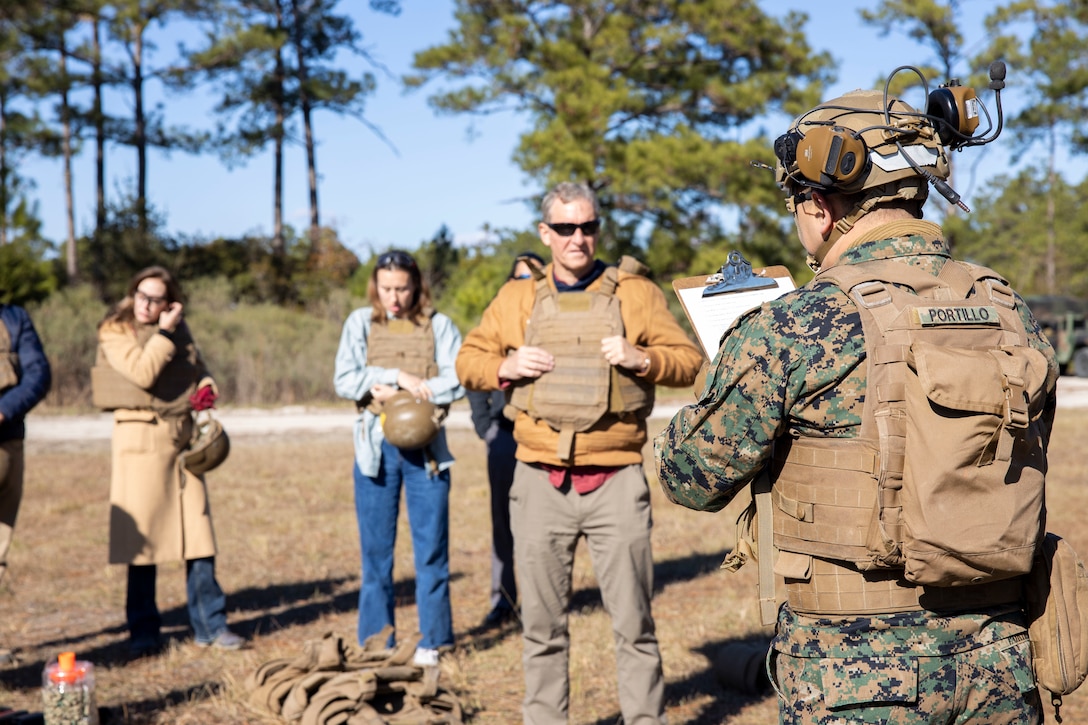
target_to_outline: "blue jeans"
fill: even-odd
[[[188,613],[195,640],[204,643],[210,642],[227,629],[225,595],[215,578],[214,557],[186,560]],[[159,639],[162,621],[156,602],[157,565],[129,565],[126,601],[126,616],[131,639]]]
[[[454,644],[449,589],[448,520],[449,471],[429,476],[427,464],[422,451],[403,451],[383,440],[381,465],[377,477],[363,476],[356,464],[353,469],[356,507],[362,553],[362,584],[359,597],[358,639],[360,643],[387,625],[394,625],[395,605],[393,571],[395,541],[401,489],[404,489],[412,540],[415,565],[415,593],[422,639],[419,646],[432,649]],[[395,635],[386,645],[393,646]]]

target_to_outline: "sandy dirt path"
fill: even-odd
[[[231,436],[289,433],[293,431],[304,431],[312,433],[334,433],[340,430],[349,436],[355,415],[351,409],[315,408],[300,406],[290,406],[272,409],[241,409],[225,408],[216,413]],[[63,440],[68,441],[109,439],[112,429],[112,416],[108,413],[85,415],[48,415],[33,413],[27,418],[27,441]],[[1059,380],[1058,408],[1088,408],[1088,379],[1064,376]],[[452,427],[471,427],[468,405],[460,402],[452,408],[446,424]],[[671,418],[681,406],[679,399],[659,403],[654,409],[653,418]]]

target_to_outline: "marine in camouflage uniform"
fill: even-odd
[[[1033,673],[1025,620],[1018,601],[955,612],[920,610],[859,616],[798,614],[786,603],[779,611],[770,674],[780,695],[780,720],[784,723],[1042,723],[1042,711]],[[673,502],[699,511],[720,511],[771,462],[774,441],[784,438],[857,438],[866,394],[867,364],[861,319],[851,299],[835,284],[819,279],[745,314],[726,332],[697,403],[683,408],[654,442],[661,487]],[[803,245],[817,264],[862,265],[871,260],[894,260],[934,273],[953,261],[936,225],[920,220],[925,183],[895,198],[886,198],[865,213],[852,217],[845,233],[835,233],[835,224],[865,192],[843,199],[834,186],[809,184],[798,199],[799,186],[784,176],[780,162],[780,182],[787,191]],[[1051,348],[1020,297],[1017,306],[1032,346],[1046,355],[1050,370],[1043,428],[1048,438],[1055,406],[1054,385],[1058,373]],[[850,105],[850,100],[838,99],[826,105]]]

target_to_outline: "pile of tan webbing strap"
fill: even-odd
[[[439,668],[414,666],[411,662],[420,636],[409,637],[390,650],[384,646],[393,629],[388,628],[367,639],[362,648],[330,633],[321,639],[307,642],[299,657],[272,660],[261,665],[246,681],[250,704],[261,710],[282,716],[285,720],[310,725],[461,725],[463,713],[457,697],[439,686]]]

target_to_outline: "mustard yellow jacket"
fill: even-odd
[[[684,387],[692,384],[703,362],[703,355],[683,330],[669,310],[663,293],[653,282],[643,276],[620,271],[616,290],[627,339],[651,360],[646,379],[659,386]],[[535,301],[534,280],[507,281],[484,312],[480,324],[465,337],[456,360],[456,371],[463,385],[470,390],[494,390],[501,387],[498,370],[505,356],[524,344],[526,327]],[[640,463],[647,436],[645,421],[640,419],[620,420],[607,416],[605,422],[574,436],[573,465],[618,466]],[[564,465],[555,454],[559,433],[542,420],[533,420],[526,412],[519,412],[515,422],[514,435],[518,443],[517,458],[528,463]],[[543,270],[553,289],[552,264]],[[589,286],[590,291],[599,289],[601,278]]]

